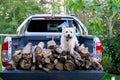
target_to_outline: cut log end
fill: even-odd
[[[57,64],[55,66],[56,69],[61,71],[64,70],[64,64],[63,63],[57,62]]]

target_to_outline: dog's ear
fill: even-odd
[[[76,34],[76,27],[74,27],[74,31]]]
[[[66,31],[65,30],[65,26],[62,27],[62,32]]]

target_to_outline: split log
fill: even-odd
[[[51,54],[52,56],[52,53],[50,49],[44,49],[42,52],[44,58],[49,57]]]
[[[58,59],[55,59],[54,61],[54,65],[56,65],[58,63]]]
[[[74,54],[70,54],[72,55],[73,58],[74,56],[74,60],[75,59],[81,60],[81,57],[79,53],[75,51],[74,50]]]
[[[20,64],[19,64],[21,69],[29,70],[30,69],[32,65],[32,61],[29,59],[21,59]]]
[[[82,54],[86,54],[89,53],[88,48],[82,48],[79,52]]]
[[[50,63],[50,57],[49,59],[48,57],[44,59],[45,61],[45,63]]]
[[[40,55],[42,52],[45,44],[43,43],[45,42],[40,42],[35,48],[34,53],[35,51],[36,55]]]
[[[64,53],[61,47],[60,46],[56,46],[55,51],[59,54],[63,53],[62,54]]]
[[[88,48],[89,47],[85,48],[83,43],[82,45],[78,47],[78,52],[81,54],[85,54],[89,53]]]
[[[56,42],[52,40],[50,41],[48,41],[47,44],[48,49],[54,49],[56,45]]]
[[[77,68],[78,68],[82,67],[83,61],[84,60],[76,60],[74,61],[75,63]]]
[[[21,55],[19,54],[23,51],[21,50],[15,50],[15,53],[14,51],[13,56],[16,55]]]
[[[35,63],[36,61],[36,55],[35,50],[36,46],[32,46],[32,59],[33,61],[31,62]]]
[[[22,52],[22,54],[31,54],[32,48],[32,43],[29,42],[23,49]]]
[[[74,60],[72,55],[67,55],[67,60]]]
[[[12,58],[15,63],[18,63],[21,58],[22,57],[18,55],[14,55]]]
[[[85,60],[85,65],[86,69],[89,69],[92,64],[92,62],[88,60]]]
[[[70,60],[66,61],[66,62],[64,66],[65,70],[66,70],[70,71],[75,69],[76,66],[75,65],[71,60]]]
[[[12,58],[14,62],[18,63],[21,57],[21,51],[23,50],[15,50],[14,54],[13,52],[13,57]]]
[[[64,64],[59,62],[57,62],[55,66],[56,69],[61,71],[64,70]]]
[[[81,44],[81,45],[77,47],[78,51],[79,51],[83,48],[85,48],[84,44]]]
[[[32,55],[30,54],[22,54],[21,60],[22,59],[27,59],[32,58]]]

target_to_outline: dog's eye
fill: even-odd
[[[68,31],[65,32],[68,33]]]
[[[72,34],[72,31],[71,32]]]

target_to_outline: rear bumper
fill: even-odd
[[[89,72],[89,70],[85,71],[76,70],[74,71],[52,71],[48,73],[40,70],[37,70],[33,72],[29,71],[19,70],[9,70],[11,71],[6,71],[0,72],[0,77],[4,79],[5,80],[99,80],[103,77],[105,73],[101,71],[90,70]]]

